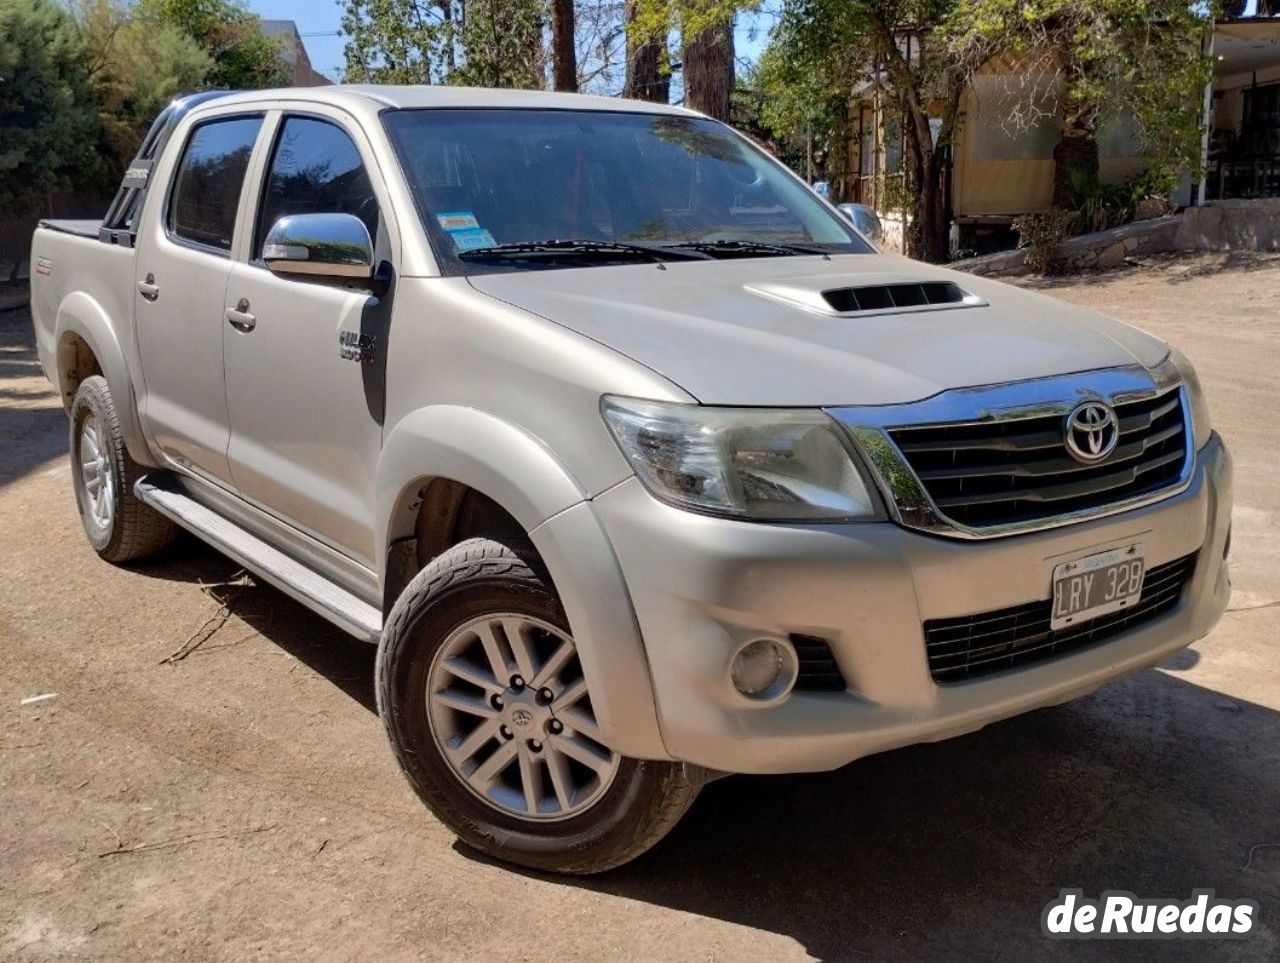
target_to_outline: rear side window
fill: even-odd
[[[238,204],[253,146],[262,123],[262,117],[238,117],[203,123],[194,130],[189,139],[175,179],[169,215],[169,231],[176,237],[222,251],[230,251]]]
[[[379,210],[369,177],[357,148],[349,135],[337,125],[312,117],[287,117],[282,126],[266,180],[254,247],[254,257],[260,257],[265,237],[277,220],[285,216],[312,213],[353,215],[365,223],[372,239],[378,236]]]

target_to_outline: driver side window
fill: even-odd
[[[294,116],[285,119],[278,136],[266,181],[256,229],[253,256],[260,259],[265,237],[277,220],[284,216],[313,213],[344,213],[353,215],[365,223],[371,236],[376,242],[379,223],[379,210],[366,168],[351,137],[336,124],[315,118]]]

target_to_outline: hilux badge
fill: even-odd
[[[354,331],[344,330],[339,332],[340,354],[341,358],[367,364],[374,360],[374,351],[377,339],[375,335],[364,334]]]

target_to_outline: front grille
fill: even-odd
[[[1105,640],[1151,620],[1176,606],[1194,570],[1196,558],[1194,554],[1153,568],[1146,573],[1140,598],[1131,607],[1056,631],[1050,631],[1052,600],[1048,600],[967,616],[926,621],[923,626],[930,672],[935,681],[944,683],[964,681],[1077,650]]]
[[[793,634],[790,639],[798,658],[798,674],[794,689],[802,691],[826,691],[831,692],[847,690],[847,683],[834,657],[827,641],[818,637]]]
[[[944,424],[890,429],[889,434],[931,498],[940,515],[973,529],[1038,520],[1106,506],[1159,491],[1176,483],[1182,475],[1187,452],[1180,390],[1175,388],[1149,398],[1115,405],[1120,434],[1114,453],[1097,465],[1084,465],[1071,458],[1064,445],[1063,414],[962,424]]]

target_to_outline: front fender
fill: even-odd
[[[470,407],[443,405],[422,409],[403,418],[387,436],[375,479],[380,536],[376,558],[385,559],[391,542],[413,534],[423,489],[432,479],[443,478],[462,483],[494,500],[520,523],[541,555],[564,606],[579,651],[603,742],[626,756],[651,759],[669,758],[661,739],[646,654],[624,579],[610,544],[591,507],[589,494],[545,446],[525,431],[493,415]]]
[[[148,445],[139,417],[136,394],[124,351],[111,318],[98,302],[82,291],[75,291],[67,295],[59,306],[54,327],[54,363],[57,386],[65,408],[69,409],[74,396],[75,387],[84,376],[73,378],[73,366],[69,357],[73,335],[83,340],[93,353],[109,386],[127,449],[132,458],[140,464],[153,466],[158,464]]]

